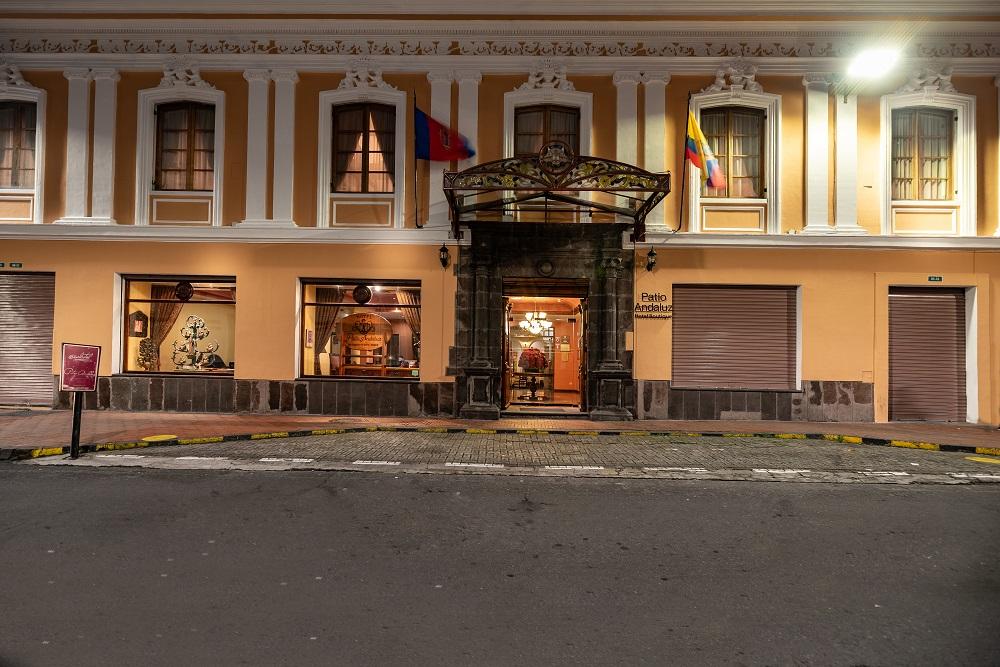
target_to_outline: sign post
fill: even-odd
[[[83,393],[89,391],[96,391],[101,349],[99,346],[69,343],[62,343],[60,378],[60,391],[74,391],[73,420],[71,446],[71,458],[76,459],[79,455],[80,435],[84,397]]]

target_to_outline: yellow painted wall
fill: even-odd
[[[977,234],[982,235],[992,235],[997,231],[998,219],[998,149],[998,127],[997,88],[994,82],[994,77],[954,77],[952,80],[957,92],[976,96],[976,117],[975,121],[977,144],[976,170],[977,178]]]
[[[673,284],[728,284],[801,285],[802,351],[802,380],[876,381],[876,398],[884,407],[887,394],[887,285],[928,284],[927,275],[941,275],[945,282],[933,284],[979,286],[979,387],[981,420],[996,424],[1000,418],[993,398],[1000,390],[995,381],[1000,348],[992,334],[1000,324],[1000,312],[990,296],[1000,282],[1000,254],[977,252],[719,249],[659,249],[658,267],[654,272],[636,271],[635,289],[637,297],[641,291],[666,293],[671,304]],[[671,320],[635,320],[634,374],[637,379],[670,380],[671,348]],[[636,251],[636,266],[644,266],[643,251]],[[885,421],[887,411],[875,414]]]
[[[235,276],[237,280],[236,337],[238,344],[235,375],[240,378],[291,379],[297,375],[295,356],[300,337],[295,325],[299,278],[407,279],[421,281],[422,331],[421,380],[444,381],[448,347],[454,343],[455,276],[451,269],[441,269],[436,246],[337,246],[314,244],[226,244],[114,242],[10,241],[4,245],[23,262],[25,271],[54,271],[56,275],[56,309],[54,323],[53,358],[58,365],[58,344],[67,340],[103,346],[101,375],[108,375],[119,370],[112,367],[112,341],[120,330],[120,322],[114,321],[115,273]],[[227,361],[232,360],[227,350],[223,353]]]
[[[61,71],[47,71],[26,70],[21,73],[27,82],[36,87],[46,91],[46,118],[44,195],[43,222],[50,223],[62,217],[65,205],[67,117],[68,83]]]

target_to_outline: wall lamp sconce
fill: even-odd
[[[443,269],[447,267],[450,261],[450,252],[445,243],[443,243],[439,250],[439,260]]]
[[[656,259],[657,255],[654,248],[650,248],[650,249],[646,256],[646,263],[645,267],[646,271],[651,272],[656,265]]]

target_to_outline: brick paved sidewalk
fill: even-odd
[[[167,434],[185,438],[364,426],[423,428],[616,432],[620,431],[837,434],[877,438],[994,448],[1000,447],[1000,431],[994,428],[971,425],[904,423],[883,424],[756,421],[699,421],[653,420],[618,422],[595,422],[583,419],[504,418],[498,421],[476,421],[472,420],[345,417],[310,415],[256,415],[234,414],[144,413],[103,410],[84,413],[81,440],[84,444],[135,441],[151,435]],[[26,413],[0,413],[0,449],[27,449],[64,446],[69,444],[72,414],[68,411],[33,411]]]

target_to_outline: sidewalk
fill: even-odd
[[[180,439],[248,436],[252,434],[297,433],[302,436],[315,430],[372,428],[406,430],[432,430],[497,432],[538,431],[556,434],[562,433],[615,434],[622,432],[676,433],[804,434],[857,437],[873,444],[888,444],[892,441],[917,445],[927,443],[970,453],[1000,454],[1000,430],[984,426],[912,423],[891,424],[757,421],[699,421],[653,420],[618,422],[598,422],[582,419],[507,418],[496,421],[445,419],[413,419],[390,417],[340,417],[317,415],[267,415],[100,411],[84,412],[80,443],[87,445],[135,442],[154,435],[170,435]],[[72,416],[71,411],[32,411],[25,413],[0,413],[0,450],[54,448],[69,446]]]

